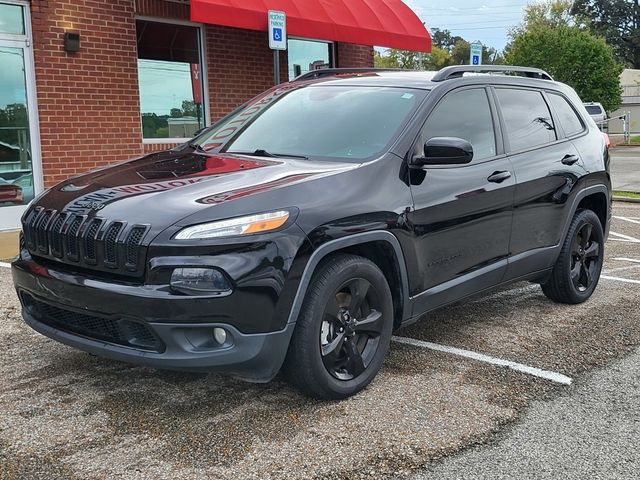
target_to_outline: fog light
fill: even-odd
[[[227,293],[231,291],[231,285],[223,273],[217,269],[211,268],[177,268],[173,270],[170,282],[171,288],[176,291],[188,295],[217,295]]]
[[[217,342],[221,345],[225,344],[227,339],[227,335],[226,331],[222,328],[217,327],[215,328],[214,329],[214,337],[216,341]]]

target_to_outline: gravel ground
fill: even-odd
[[[490,441],[504,427],[518,421],[524,408],[535,400],[552,398],[568,389],[534,377],[424,349],[395,344],[379,376],[370,387],[356,397],[340,402],[316,402],[305,398],[279,379],[267,385],[250,385],[219,376],[164,372],[100,359],[49,340],[31,330],[20,320],[19,307],[7,269],[0,271],[0,317],[4,325],[0,333],[0,479],[59,478],[170,478],[174,479],[207,478],[262,479],[311,478],[379,478],[403,476],[466,447]],[[640,285],[603,280],[592,300],[575,308],[549,302],[536,286],[524,284],[433,313],[423,321],[397,334],[469,349],[580,378],[582,373],[626,354],[640,343],[638,316]],[[608,242],[606,270],[625,268],[616,275],[640,279],[639,269],[614,257],[640,258],[640,244]],[[613,231],[640,238],[640,225],[615,220]],[[640,218],[640,206],[615,205],[617,214]]]

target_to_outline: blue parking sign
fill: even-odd
[[[480,57],[478,55],[474,55],[473,58],[473,65],[479,65],[480,63]]]
[[[273,40],[277,42],[282,41],[282,37],[283,37],[281,28],[274,28],[273,31]]]

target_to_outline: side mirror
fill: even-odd
[[[435,137],[430,139],[425,143],[424,150],[424,156],[417,156],[412,159],[411,166],[418,168],[431,165],[448,165],[467,164],[471,162],[473,158],[473,147],[468,141],[455,137]]]

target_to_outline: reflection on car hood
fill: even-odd
[[[56,186],[38,200],[37,204],[51,209],[84,215],[97,216],[134,223],[149,223],[160,217],[165,226],[177,221],[202,209],[300,182],[354,168],[355,164],[272,158],[264,158],[228,155],[210,155],[189,149],[185,151],[173,151],[154,154],[115,166],[105,168],[71,179]]]

